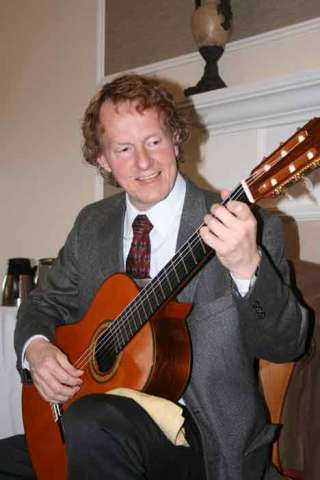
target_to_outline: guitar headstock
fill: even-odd
[[[265,158],[252,172],[246,183],[252,197],[253,203],[261,199],[280,195],[291,184],[299,181],[313,169],[320,166],[320,118],[314,118],[307,123],[286,141],[279,146],[273,153]]]

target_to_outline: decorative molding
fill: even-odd
[[[254,128],[261,128],[277,124],[284,124],[307,119],[320,114],[320,70],[298,73],[263,81],[241,85],[204,93],[196,95],[180,102],[181,108],[187,108],[191,106],[195,108],[206,128],[217,133],[229,133]]]
[[[96,33],[96,83],[98,87],[101,84],[104,78],[105,74],[105,26],[106,4],[106,0],[96,0],[96,26],[97,24]],[[104,196],[104,182],[102,177],[96,169],[94,178],[95,192],[95,200],[101,200]]]
[[[302,206],[292,207],[288,206],[284,212],[277,209],[270,208],[269,210],[278,215],[287,219],[293,219],[298,222],[320,221],[320,206],[315,205],[313,206]]]
[[[289,26],[239,40],[227,43],[225,50],[224,58],[231,54],[240,50],[246,51],[249,48],[264,45],[264,44],[270,46],[273,42],[277,42],[282,39],[290,36],[291,38],[315,31],[320,31],[320,17],[316,17],[316,18]],[[132,72],[143,75],[153,75],[188,64],[197,63],[203,64],[203,60],[197,51],[193,53],[182,55],[178,57],[168,59],[143,66],[109,75],[104,78],[104,73],[101,75],[99,82],[100,83],[106,80],[110,81],[115,77],[124,73],[128,73]],[[104,61],[104,57],[100,57],[100,62],[103,62],[102,66],[100,65],[99,70],[104,72]],[[98,0],[99,3],[104,3],[106,0]]]
[[[180,103],[181,108],[194,108],[204,128],[214,136],[221,134],[226,135],[247,130],[254,130],[257,134],[257,158],[262,158],[264,153],[263,129],[296,124],[301,126],[312,117],[320,116],[320,70],[312,71],[289,75],[266,81],[232,87],[224,90],[219,90],[196,95]],[[320,221],[320,198],[318,185],[314,192],[318,203],[312,202],[307,198],[297,201],[280,199],[279,205],[275,207],[272,203],[265,202],[265,207],[284,217],[293,218],[297,221]],[[319,183],[320,176],[317,171],[315,179]],[[303,192],[303,187],[299,186],[299,193]]]
[[[105,27],[106,5],[106,0],[96,0],[96,26],[97,24],[96,33],[96,80],[98,86],[105,75]]]

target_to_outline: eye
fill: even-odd
[[[127,145],[124,145],[117,147],[115,150],[117,154],[124,154],[128,152],[129,152],[129,146]]]
[[[158,146],[161,142],[161,139],[159,138],[154,137],[154,138],[149,139],[147,143],[147,146],[151,148],[154,147]]]

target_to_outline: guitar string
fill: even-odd
[[[126,319],[131,316],[139,310],[140,306],[137,302],[137,297],[135,297],[125,309],[125,311],[120,313],[111,323],[117,322],[118,326],[117,330],[110,332],[106,331],[104,339],[96,350],[96,354],[103,349],[107,352],[105,348],[109,341],[111,340],[110,348],[111,350],[116,342],[117,334],[122,331],[122,326],[126,323]],[[167,276],[167,271],[169,266],[173,271],[183,260],[183,255],[198,243],[202,241],[202,240],[199,234],[200,228],[204,225],[203,222],[192,235],[191,237],[195,237],[191,242],[189,238],[176,254],[180,254],[174,263],[171,259],[168,263],[161,271],[159,277],[156,276],[152,285],[155,283],[153,291]],[[96,345],[91,345],[77,360],[74,365],[77,368],[83,368],[86,364]],[[236,187],[229,197],[222,202],[222,206],[229,201],[239,198],[244,191],[241,184]],[[149,292],[152,287],[147,288],[151,283],[147,287],[142,290],[139,295],[140,304],[150,296]],[[257,178],[263,174],[255,173],[252,176],[248,178],[247,185],[251,184],[253,177]],[[139,314],[140,320],[141,322],[141,318]]]
[[[104,348],[106,354],[108,353],[105,348],[111,339],[110,348],[111,350],[113,348],[117,338],[117,334],[122,331],[122,327],[126,322],[127,318],[139,311],[140,305],[136,305],[139,299],[141,305],[148,297],[150,288],[144,288],[130,303],[112,322],[112,323],[117,322],[118,326],[117,330],[110,332],[111,333],[106,332],[105,336],[99,346],[96,350],[96,354]],[[170,265],[171,270],[175,270],[176,265],[179,265],[183,259],[183,254],[192,247],[202,240],[199,233],[200,229],[204,224],[202,223],[198,228],[179,250],[178,253],[182,258],[177,258],[175,265],[172,260],[161,270],[159,278],[155,277],[154,280],[159,284],[167,275],[166,271]],[[95,348],[95,345],[90,345],[75,362],[74,366],[81,369],[87,364],[91,355]],[[243,192],[243,187],[241,183],[235,189],[228,198],[224,200],[221,204],[224,205],[229,201],[239,198]],[[258,168],[245,182],[249,187],[258,179],[267,172]],[[271,169],[273,167],[284,158],[281,155],[269,163]],[[191,237],[196,237],[191,242],[189,241]],[[139,314],[140,321],[141,323],[141,318]],[[162,303],[163,303],[167,300],[165,299]],[[121,340],[124,341],[123,337]]]
[[[111,352],[117,340],[117,334],[122,331],[122,327],[126,322],[127,318],[133,315],[133,313],[139,312],[140,305],[137,305],[137,298],[136,296],[121,314],[115,319],[114,319],[112,323],[117,322],[117,330],[110,332],[105,332],[105,337],[96,350],[96,354],[103,349],[107,355],[108,353],[105,348],[110,340],[113,342],[109,345]],[[91,345],[78,359],[74,365],[77,368],[83,368],[86,364],[96,345]],[[199,231],[203,224],[191,235],[196,237],[193,242],[190,243],[190,239],[185,242],[185,243],[177,253],[181,254],[182,257],[187,248],[188,250],[199,242]],[[222,204],[224,204],[230,200],[237,199],[243,193],[243,189],[238,193],[242,186],[240,184]],[[265,173],[264,171],[260,173],[256,172],[246,181],[247,185],[251,185],[254,181]],[[139,295],[140,304],[148,297],[149,292],[145,290],[151,290],[151,286],[149,289],[143,289]],[[167,275],[165,266],[160,273],[163,272],[162,277],[156,278],[154,279],[159,283]],[[170,261],[167,265],[174,269],[175,269],[175,265]],[[177,258],[176,266],[181,263],[181,259]],[[276,163],[280,160],[275,159],[274,163]],[[139,313],[140,321],[141,323],[141,318]],[[122,343],[124,340],[122,337]]]

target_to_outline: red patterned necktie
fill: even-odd
[[[150,256],[151,250],[149,234],[153,227],[150,221],[146,215],[138,215],[134,220],[132,224],[133,232],[133,239],[127,259],[126,264],[126,272],[134,278],[138,279],[149,278],[150,274]]]

